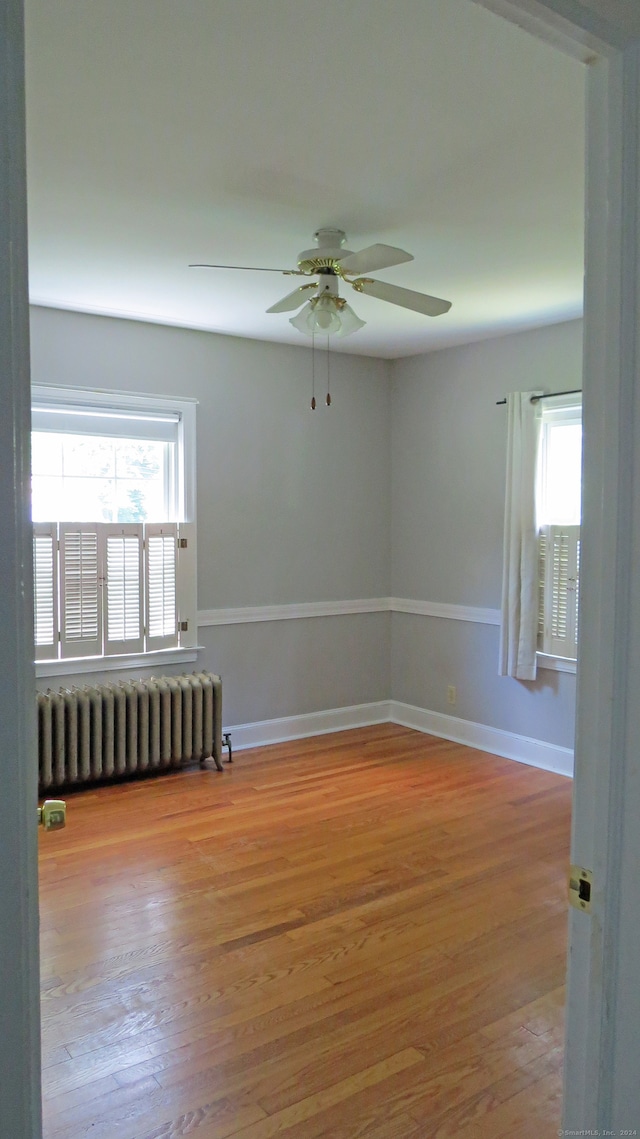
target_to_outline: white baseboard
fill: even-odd
[[[391,701],[390,719],[394,722],[428,734],[465,744],[471,747],[543,769],[571,777],[573,773],[573,750],[546,742],[448,715],[423,709],[397,701]]]
[[[379,702],[353,706],[227,727],[223,728],[232,734],[232,750],[250,748],[323,734],[383,723],[390,721],[390,701]]]
[[[389,700],[227,727],[223,730],[231,733],[233,751],[389,722],[393,722],[427,734],[465,744],[471,747],[543,769],[568,776],[573,775],[573,750],[553,744],[395,701]]]

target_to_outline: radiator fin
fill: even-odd
[[[179,677],[169,676],[40,693],[37,697],[39,782],[42,791],[74,784],[105,780],[113,777],[180,766],[187,761],[212,758],[221,771],[222,730],[221,677],[205,672]]]

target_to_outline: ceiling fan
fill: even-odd
[[[375,244],[355,253],[345,248],[346,234],[340,229],[326,227],[318,229],[314,235],[317,247],[302,251],[298,256],[296,269],[269,269],[241,266],[194,264],[189,267],[198,267],[278,272],[283,274],[318,278],[300,286],[265,311],[272,313],[288,312],[301,308],[297,316],[290,319],[290,323],[301,332],[311,336],[321,334],[345,337],[365,325],[338,292],[341,279],[356,291],[432,317],[446,313],[451,307],[451,302],[361,275],[413,260],[413,256],[401,249],[384,244]]]

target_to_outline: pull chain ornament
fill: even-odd
[[[311,410],[315,410],[317,406],[315,394],[315,368],[316,358],[315,335],[313,332],[312,337],[312,396],[310,404]],[[325,401],[327,407],[331,406],[330,381],[330,344],[329,335],[327,335],[327,346],[326,350],[327,356],[327,392]]]

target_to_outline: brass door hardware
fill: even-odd
[[[569,900],[571,905],[580,910],[586,913],[591,913],[592,902],[593,872],[581,866],[575,865],[570,867],[569,882]]]
[[[64,828],[66,824],[66,802],[61,800],[46,800],[41,807],[38,807],[38,825],[43,826],[45,830],[51,830]]]

